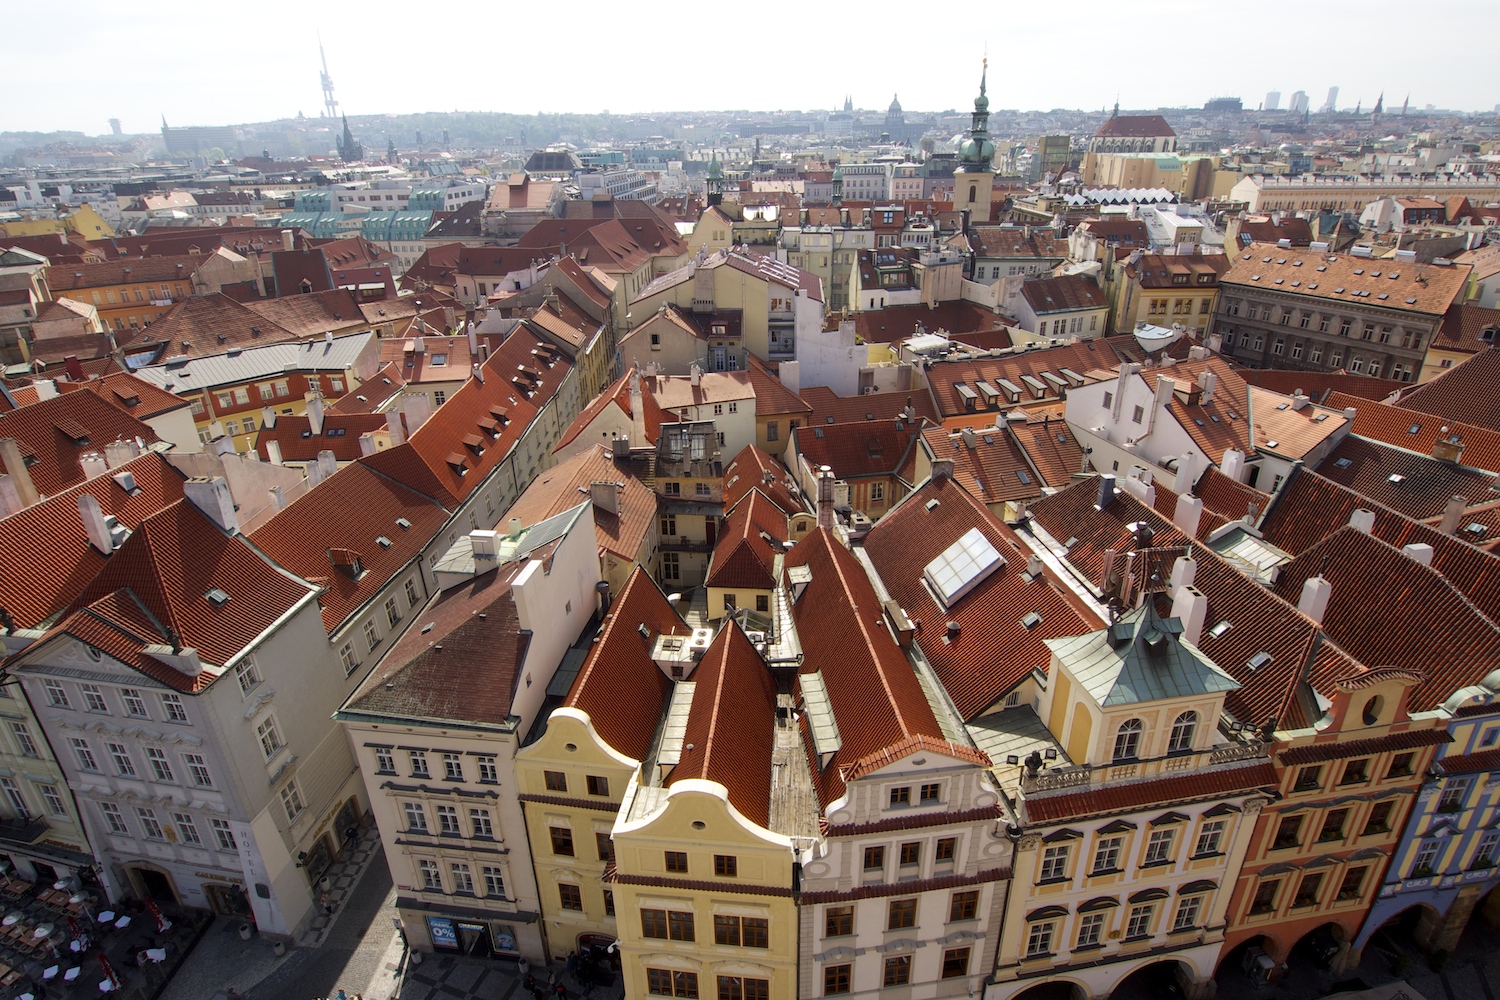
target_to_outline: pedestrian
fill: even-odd
[[[576,952],[570,951],[567,956],[566,961],[566,971],[570,974],[575,974],[577,967],[577,957]]]
[[[325,890],[320,895],[320,903],[324,911],[325,915],[332,915],[334,911],[334,903],[331,894]]]
[[[564,983],[558,982],[555,987],[555,997],[559,1000],[567,1000],[567,995]]]
[[[523,956],[518,960],[518,972],[524,977],[528,976],[530,969],[529,961]]]

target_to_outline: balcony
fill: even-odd
[[[47,836],[50,829],[46,821],[38,817],[25,817],[0,820],[0,842],[23,846],[33,845]]]

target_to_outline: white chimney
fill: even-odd
[[[402,413],[398,410],[392,410],[385,414],[387,427],[391,441],[392,447],[397,447],[405,442],[405,431],[402,422]]]
[[[274,408],[268,406],[262,408],[262,424],[264,428],[270,429],[274,429],[276,425],[278,414]]]
[[[1119,482],[1123,489],[1133,495],[1143,504],[1149,507],[1154,507],[1155,501],[1155,488],[1134,476],[1128,476]]]
[[[1188,556],[1182,556],[1175,559],[1168,579],[1168,590],[1174,593],[1182,587],[1191,585],[1195,582],[1197,565],[1196,560]]]
[[[79,464],[85,479],[91,479],[104,474],[110,470],[104,455],[97,451],[90,451],[79,454]]]
[[[414,433],[430,418],[432,410],[430,398],[421,392],[403,396],[402,409],[410,433]]]
[[[284,488],[279,485],[271,487],[268,491],[271,506],[278,511],[284,509],[287,505]]]
[[[1217,378],[1216,373],[1210,370],[1204,370],[1199,377],[1199,383],[1203,390],[1200,400],[1201,405],[1207,405],[1213,401]]]
[[[1207,610],[1207,597],[1193,585],[1185,585],[1175,590],[1171,615],[1179,619],[1183,627],[1181,639],[1196,646],[1200,640]]]
[[[619,491],[616,483],[608,481],[592,481],[590,485],[590,495],[596,509],[601,509],[615,515],[619,515]]]
[[[1307,407],[1310,401],[1309,397],[1300,390],[1296,390],[1292,397],[1291,408],[1295,411],[1300,411]]]
[[[56,380],[52,379],[44,379],[33,382],[32,386],[36,393],[39,401],[43,401],[57,398],[60,394],[57,388]]]
[[[362,456],[369,456],[376,453],[377,448],[374,436],[370,431],[360,435],[359,440],[360,450]]]
[[[321,394],[314,391],[308,391],[304,396],[310,428],[313,436],[320,436],[323,432],[325,413],[323,401]]]
[[[1204,505],[1202,500],[1189,494],[1179,494],[1172,519],[1174,525],[1190,539],[1194,539],[1200,523]]]
[[[499,537],[498,532],[491,530],[474,530],[469,533],[469,538],[471,542],[472,555],[476,561],[485,560],[493,561],[498,559]]]
[[[695,362],[690,365],[689,377],[691,385],[696,387],[700,385],[702,373],[702,369]]]
[[[117,469],[127,464],[139,455],[139,451],[135,447],[132,441],[124,440],[118,440],[106,444],[104,451],[105,460],[110,469]]]
[[[0,473],[0,518],[9,517],[23,509],[14,481],[9,475]]]
[[[331,450],[323,450],[318,452],[317,463],[320,469],[320,478],[325,479],[335,473],[338,467],[337,460],[334,454]]]
[[[1349,525],[1366,534],[1372,533],[1375,519],[1375,511],[1361,508],[1355,510],[1350,514]]]
[[[77,505],[82,523],[91,545],[102,555],[109,555],[115,549],[109,528],[106,524],[100,503],[93,494],[85,491],[78,494]]]
[[[1178,458],[1178,467],[1174,476],[1173,491],[1180,495],[1190,493],[1194,487],[1193,467],[1190,457],[1190,452]]]
[[[40,498],[24,460],[18,442],[12,438],[2,438],[0,442],[0,459],[14,487],[22,510],[37,503]]]
[[[196,477],[187,479],[183,484],[184,494],[195,506],[224,530],[232,534],[238,532],[237,513],[226,480],[221,475],[210,478]]]
[[[1425,566],[1431,566],[1434,555],[1434,548],[1429,543],[1410,543],[1402,546],[1402,551],[1413,560]]]
[[[467,324],[467,335],[471,359],[479,354],[478,336],[474,324],[471,322]]]
[[[173,667],[189,677],[195,677],[204,672],[201,659],[196,649],[191,647],[176,649],[166,644],[144,646],[142,652]]]
[[[283,465],[283,459],[281,449],[278,441],[269,439],[266,443],[266,448],[267,458],[270,463],[277,466]]]
[[[508,518],[507,527],[507,537],[514,540],[519,538],[524,527],[522,519],[515,516]]]
[[[1331,595],[1331,583],[1322,575],[1307,578],[1304,582],[1298,604],[1299,610],[1310,619],[1321,624]]]
[[[293,230],[289,229],[281,230],[282,249],[286,251],[291,251],[295,249],[295,235]]]
[[[1220,471],[1229,478],[1241,483],[1245,474],[1245,454],[1241,450],[1230,448],[1224,452],[1220,465]]]
[[[1438,528],[1443,534],[1453,534],[1458,530],[1458,526],[1467,503],[1466,498],[1461,495],[1453,495],[1445,506],[1444,512]]]

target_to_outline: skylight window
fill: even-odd
[[[1215,638],[1221,637],[1227,633],[1232,626],[1231,622],[1224,619],[1210,629],[1210,635]]]
[[[1003,557],[977,528],[971,528],[924,568],[924,577],[946,608],[952,606],[1005,562]]]
[[[1335,461],[1335,465],[1340,468],[1346,469],[1352,466],[1352,460],[1346,457],[1341,457]]]
[[[208,600],[210,604],[217,608],[222,607],[230,601],[230,594],[219,588],[213,588],[204,593],[204,597]]]

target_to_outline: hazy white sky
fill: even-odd
[[[834,107],[850,92],[859,107],[884,108],[895,91],[913,112],[970,106],[986,44],[991,58],[990,93],[993,109],[1101,108],[1119,99],[1122,107],[1195,106],[1215,95],[1239,96],[1253,109],[1270,89],[1307,92],[1316,110],[1332,84],[1340,86],[1340,105],[1370,107],[1382,90],[1393,108],[1409,93],[1413,106],[1487,110],[1500,102],[1500,84],[1477,47],[1412,46],[1403,29],[1442,39],[1500,36],[1500,3],[1415,8],[1405,0],[1360,0],[1355,18],[1349,3],[1332,0],[1264,0],[1255,3],[1154,0],[989,5],[990,25],[960,23],[945,3],[791,4],[537,2],[456,4],[259,2],[248,6],[133,4],[78,0],[60,22],[55,5],[8,4],[4,49],[8,95],[0,108],[0,131],[66,129],[105,134],[109,117],[120,117],[127,132],[159,130],[162,115],[173,125],[227,124],[319,113],[317,32],[321,31],[338,97],[348,114],[468,110],[522,113]],[[1244,25],[1277,25],[1277,36],[1261,38]],[[886,8],[897,23],[881,23]]]

